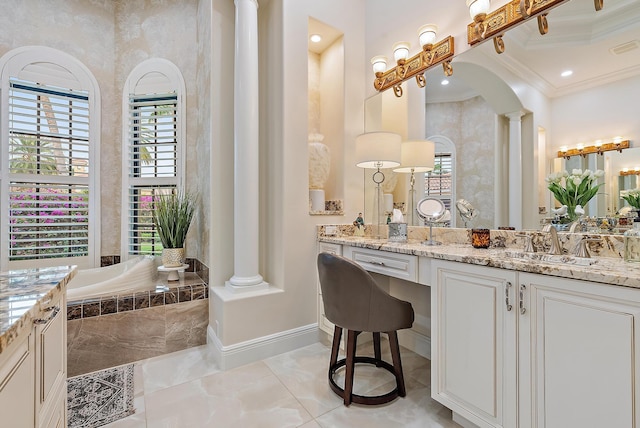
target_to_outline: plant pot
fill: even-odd
[[[164,267],[180,267],[183,265],[184,261],[185,252],[184,248],[165,248],[162,252],[162,262]]]

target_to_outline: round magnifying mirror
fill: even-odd
[[[429,240],[422,243],[425,245],[440,245],[441,243],[433,240],[432,231],[433,223],[441,219],[446,214],[446,208],[444,204],[441,200],[433,198],[424,198],[418,202],[416,209],[419,216],[429,224]]]
[[[473,206],[470,202],[464,199],[460,199],[456,201],[456,207],[465,224],[465,228],[468,228],[468,223],[478,215],[478,212]]]
[[[433,198],[424,198],[418,202],[416,209],[418,214],[421,218],[427,222],[435,222],[442,218],[446,212],[446,208],[444,204],[441,200]]]

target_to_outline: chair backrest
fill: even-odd
[[[328,253],[319,253],[317,263],[326,318],[336,325],[349,330],[375,332],[389,332],[411,327],[414,320],[414,312],[411,304],[391,296],[380,287],[369,273],[353,261]]]

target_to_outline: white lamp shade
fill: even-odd
[[[407,173],[414,172],[425,172],[434,170],[435,150],[435,145],[432,141],[426,140],[421,141],[406,141],[401,144],[401,163],[399,167],[394,169],[395,172]]]
[[[371,63],[373,68],[374,73],[383,73],[386,71],[387,61],[387,57],[383,56],[376,56],[371,59]]]
[[[467,7],[469,8],[470,15],[473,20],[476,15],[483,13],[486,14],[490,11],[490,0],[466,0]]]
[[[436,41],[436,36],[438,28],[436,24],[427,24],[419,28],[418,32],[420,44],[422,46],[429,44],[434,44]]]
[[[400,135],[389,132],[372,132],[362,134],[356,137],[355,152],[356,150],[356,165],[361,168],[392,168],[400,165],[401,155],[401,139]]]
[[[398,42],[393,45],[394,56],[394,60],[397,62],[400,60],[405,60],[409,58],[409,54],[410,44],[409,42]]]

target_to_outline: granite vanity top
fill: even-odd
[[[511,248],[500,248],[478,249],[474,248],[469,244],[447,244],[435,246],[422,245],[422,241],[409,239],[406,243],[400,243],[390,242],[385,239],[378,239],[367,237],[339,237],[319,236],[318,241],[397,253],[406,254],[492,267],[596,282],[619,286],[640,288],[640,264],[624,262],[621,258],[609,257],[593,257],[589,259],[582,259],[567,255],[551,256],[545,253],[527,253]]]
[[[61,294],[66,292],[66,286],[68,282],[75,274],[76,266],[60,266],[58,267],[38,268],[19,270],[14,270],[0,273],[0,354],[6,350],[13,342],[23,334],[27,334],[31,329],[33,319],[41,316],[42,311],[50,301],[57,299]],[[65,312],[67,308],[59,308]]]

